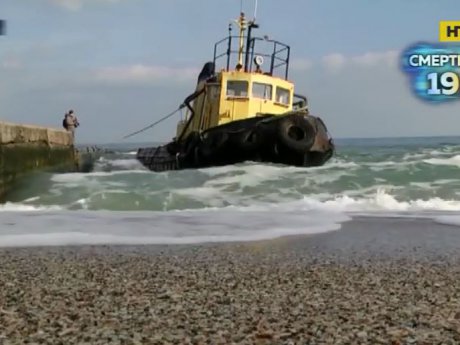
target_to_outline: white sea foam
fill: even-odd
[[[382,161],[380,162],[373,162],[363,163],[361,164],[365,166],[376,167],[385,167],[399,165],[404,165],[411,164],[406,162],[404,163],[392,161]]]
[[[31,197],[23,201],[27,203],[28,202],[32,202],[36,201],[40,199],[40,196],[33,196],[35,197]]]
[[[460,155],[456,155],[448,158],[432,158],[424,160],[424,162],[429,164],[436,165],[444,165],[460,167]]]
[[[311,234],[338,230],[341,223],[350,219],[346,215],[316,212],[312,213],[289,210],[279,206],[263,210],[243,210],[233,208],[175,212],[116,212],[72,211],[32,213],[26,211],[21,214],[7,212],[3,213],[0,222],[0,247],[59,245],[106,244],[178,244],[212,242],[247,241],[270,239],[288,235]]]
[[[140,174],[151,174],[151,172],[142,170],[135,170],[123,171],[112,171],[108,172],[98,171],[87,173],[73,173],[55,174],[51,177],[51,181],[59,183],[66,183],[64,184],[73,183],[79,183],[86,182],[92,178],[108,177],[113,176],[119,175]]]
[[[61,210],[64,208],[63,207],[56,205],[47,206],[41,205],[32,205],[24,203],[17,203],[7,202],[3,204],[0,204],[0,214],[2,214],[2,212],[14,212],[35,211],[40,211],[57,210]]]
[[[363,164],[363,166],[367,166],[371,170],[376,172],[380,172],[388,170],[405,171],[412,167],[413,165],[418,163],[418,161],[410,161],[398,162],[388,161],[386,162],[375,162],[367,163]]]
[[[33,206],[26,204],[7,203],[0,208],[0,246],[82,245],[87,244],[178,244],[209,242],[248,241],[276,238],[287,235],[310,234],[338,230],[342,222],[350,220],[349,215],[358,214],[373,216],[391,215],[400,212],[413,212],[413,216],[420,216],[437,211],[460,211],[460,201],[434,198],[401,201],[391,194],[392,186],[380,187],[373,195],[370,189],[366,188],[367,196],[331,195],[327,193],[311,194],[299,200],[276,202],[276,192],[263,201],[250,198],[245,202],[239,202],[249,206],[231,206],[221,207],[223,203],[215,202],[216,206],[193,210],[178,210],[165,212],[133,211],[87,211],[90,198],[82,198],[76,201],[83,210],[77,211],[62,210],[59,206]],[[437,217],[435,221],[453,225],[460,225],[460,217]],[[203,198],[213,198],[214,190],[209,188],[194,191]],[[193,193],[193,189],[189,189],[188,193]],[[268,198],[272,203],[266,203]]]
[[[459,183],[460,181],[460,179],[441,179],[439,180],[435,180],[433,183],[433,185],[445,185],[453,183]]]
[[[120,170],[125,171],[130,170],[128,171],[133,171],[137,170],[146,171],[147,169],[136,159],[131,158],[123,159],[119,159],[109,160],[101,157],[95,165],[94,170],[96,171],[101,170],[108,170],[106,169],[114,170],[113,173]]]
[[[303,187],[314,185],[320,185],[335,182],[339,180],[344,177],[349,177],[353,176],[353,173],[346,169],[343,170],[337,170],[329,172],[326,174],[308,175],[307,173],[304,177],[303,175],[304,179],[302,186]]]
[[[435,189],[436,188],[432,185],[435,183],[431,182],[409,182],[409,185],[420,188],[421,189],[427,190],[431,189]]]
[[[270,165],[250,163],[243,164],[222,166],[220,167],[214,167],[199,169],[197,170],[211,177],[218,177],[222,175],[229,176],[229,175],[234,176],[235,173],[237,173],[236,177],[246,174],[250,175],[252,174],[256,175],[271,176],[279,176],[283,174],[289,174],[295,172],[304,172],[307,170],[301,167],[287,166]]]
[[[460,211],[460,200],[444,200],[437,197],[424,200],[420,199],[405,201],[398,201],[393,195],[389,194],[384,190],[380,189],[375,194],[365,197],[351,197],[347,195],[342,195],[322,201],[313,198],[305,197],[304,202],[308,205],[310,209],[326,210],[338,212],[383,211],[394,211],[398,212],[403,211]]]
[[[283,171],[281,167],[270,166],[256,165],[250,165],[245,167],[238,170],[239,174],[224,174],[214,175],[213,179],[206,182],[204,186],[224,186],[232,184],[238,184],[241,188],[248,187],[253,187],[259,185],[261,182],[278,180],[283,177]],[[288,173],[286,170],[284,174]]]
[[[208,201],[212,198],[218,198],[221,194],[221,193],[220,189],[212,187],[197,187],[193,188],[185,188],[170,190],[171,193],[180,195],[190,197],[198,201],[204,201],[208,200]]]
[[[446,148],[441,151],[439,150],[432,150],[428,151],[428,154],[432,156],[443,156],[450,155],[452,154],[454,150],[451,148]]]
[[[202,208],[211,207],[223,208],[229,206],[252,210],[252,207],[281,207],[285,204],[298,209],[311,210],[345,212],[378,211],[460,211],[460,200],[433,197],[424,199],[420,198],[409,200],[395,196],[395,191],[399,195],[403,194],[404,186],[396,186],[388,184],[381,184],[368,187],[345,190],[338,194],[331,194],[326,191],[318,193],[311,193],[302,197],[300,193],[290,188],[280,188],[270,192],[262,191],[258,194],[245,195],[239,188],[228,191],[224,190],[225,186],[209,186],[186,188],[180,188],[147,192],[144,194],[152,198],[164,198],[164,209],[172,210],[171,204],[176,196],[185,197],[202,204]],[[93,208],[91,204],[98,198],[104,200],[115,194],[128,194],[133,192],[122,188],[105,188],[98,190],[89,186],[91,192],[84,197],[77,199],[66,206],[57,205],[43,206],[33,204],[41,200],[37,197],[31,198],[21,203],[8,203],[0,206],[0,211],[58,210],[77,205],[86,209]],[[426,190],[434,189],[433,183],[414,182],[409,185]],[[436,181],[441,184],[446,181]]]
[[[434,221],[440,224],[447,225],[459,226],[460,228],[460,215],[450,216],[451,215],[448,215],[444,216],[439,216],[435,218],[434,217]]]
[[[328,164],[316,167],[304,168],[302,169],[305,169],[305,172],[311,171],[312,172],[331,169],[333,170],[338,168],[341,169],[359,168],[360,164],[352,161],[345,161],[337,159],[333,160],[329,163]]]
[[[427,154],[425,153],[405,153],[401,160],[405,162],[411,162],[420,160],[422,158],[426,158]]]
[[[127,170],[144,169],[142,164],[137,160],[135,159],[119,159],[111,161],[110,160],[110,164],[115,167],[123,168]]]
[[[39,188],[31,187],[29,194],[22,190],[25,199],[19,203],[9,203],[0,206],[0,246],[76,244],[122,244],[189,243],[227,241],[247,241],[296,234],[307,234],[336,230],[350,216],[358,215],[377,216],[437,217],[437,221],[458,225],[458,218],[439,218],[439,213],[460,212],[460,197],[455,195],[455,189],[460,183],[451,167],[460,167],[460,148],[420,148],[410,151],[377,151],[370,154],[366,148],[362,154],[340,153],[323,166],[310,168],[291,167],[269,164],[248,163],[204,169],[155,173],[144,168],[132,157],[133,151],[116,159],[104,158],[96,163],[97,171],[86,173],[55,174],[45,181],[46,174],[37,180]],[[144,211],[112,211],[121,209],[129,210],[133,208]],[[418,163],[432,164],[428,168]],[[191,211],[182,208],[197,208]]]
[[[326,173],[321,172],[325,167],[304,168],[255,164],[251,164],[244,166],[232,166],[204,169],[202,171],[209,175],[210,179],[206,181],[203,186],[205,188],[207,196],[214,194],[215,198],[226,199],[232,203],[252,197],[244,194],[244,192],[247,187],[251,188],[265,186],[265,192],[270,191],[266,188],[273,188],[281,183],[287,183],[292,185],[290,192],[295,194],[299,188],[307,188],[310,186],[316,186],[337,181],[346,176],[353,176],[353,173],[348,169],[334,169]],[[194,194],[191,190],[187,189],[185,193],[189,194],[195,200],[204,201],[199,194]],[[349,164],[339,163],[333,167],[343,167],[354,168],[359,166],[354,163]],[[172,190],[172,192],[184,195],[183,191],[177,190]]]

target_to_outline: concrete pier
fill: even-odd
[[[16,180],[27,175],[28,173],[41,170],[62,171],[72,171],[78,169],[76,154],[72,137],[67,131],[58,129],[18,124],[4,122],[0,122],[0,200],[4,197],[10,187],[11,188]]]

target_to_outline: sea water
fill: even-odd
[[[223,167],[156,173],[147,170],[136,161],[133,145],[105,145],[115,151],[106,154],[99,159],[91,173],[36,174],[19,184],[6,203],[0,206],[0,246],[111,244],[180,244],[210,242],[246,241],[269,239],[287,235],[308,234],[340,230],[342,224],[355,216],[382,217],[430,217],[443,224],[460,225],[460,138],[452,137],[433,138],[345,139],[336,141],[337,154],[323,166],[314,168],[290,167],[272,164],[246,163]]]

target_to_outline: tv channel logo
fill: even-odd
[[[428,43],[420,43],[407,48],[402,55],[402,69],[408,76],[413,90],[417,96],[424,100],[436,103],[460,99],[460,45],[455,45],[447,43],[440,43],[436,44]]]
[[[430,102],[437,103],[454,100],[460,100],[460,43],[460,21],[439,21],[439,43],[419,42],[407,48],[402,54],[402,70],[408,75],[413,91],[417,97]]]
[[[441,21],[439,24],[439,41],[442,42],[460,42],[460,21]]]

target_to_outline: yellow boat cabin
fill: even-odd
[[[231,35],[232,28],[230,24],[228,37],[216,43],[214,49],[214,60],[205,64],[199,76],[195,93],[188,97],[184,103],[189,108],[185,118],[178,122],[176,138],[183,139],[191,132],[201,132],[213,127],[235,121],[256,117],[262,114],[282,114],[299,108],[306,107],[306,97],[294,93],[294,85],[288,78],[290,49],[288,45],[266,38],[251,37],[252,29],[259,27],[254,21],[247,21],[242,13],[236,22],[239,27],[239,36]],[[269,63],[264,63],[267,58]],[[259,46],[263,47],[258,51]]]

